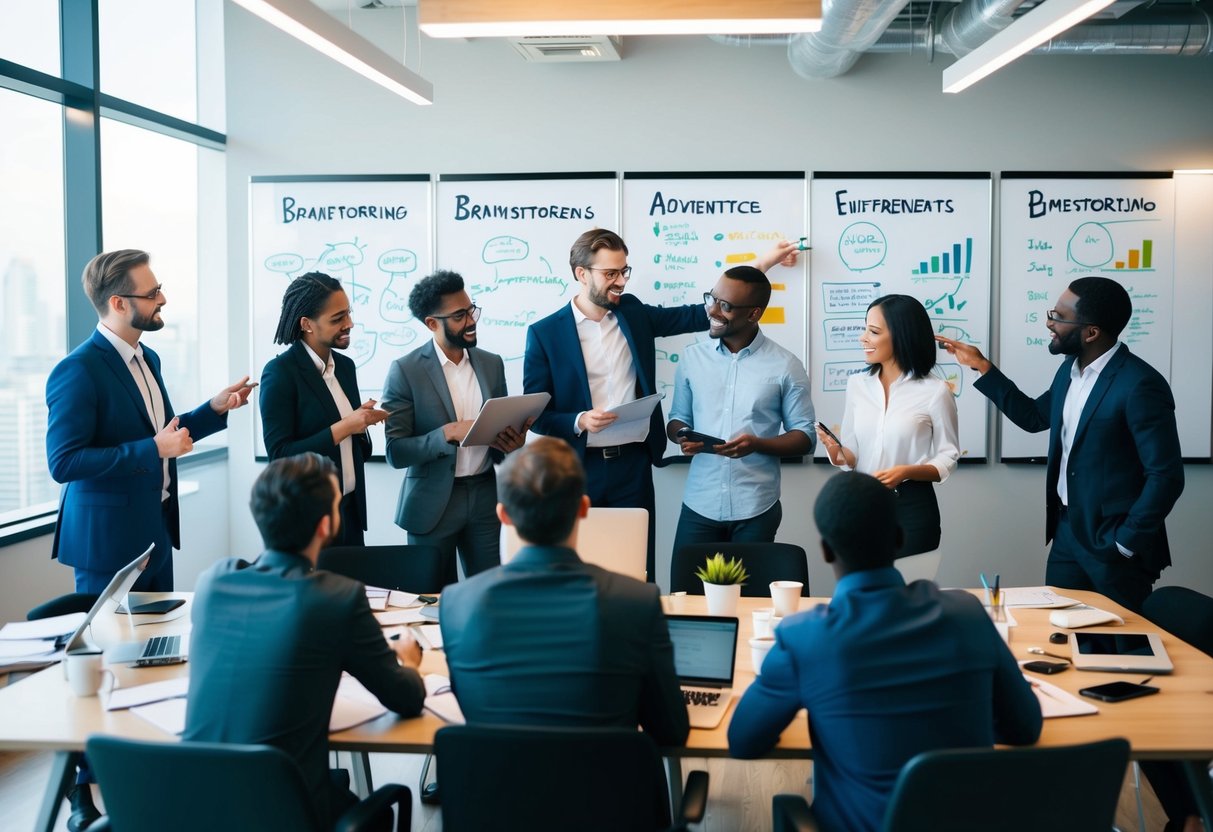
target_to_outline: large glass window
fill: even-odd
[[[45,0],[30,3],[26,0],[0,0],[0,58],[55,76],[60,75],[60,23],[58,3]]]
[[[198,106],[197,87],[198,80],[195,13],[195,3],[177,0],[102,0],[99,4],[100,64],[100,84],[102,92],[190,122],[197,121]]]
[[[3,197],[0,201],[0,327],[0,526],[17,516],[53,510],[59,490],[48,473],[44,443],[47,421],[44,384],[50,371],[65,352],[66,334],[61,107],[15,92],[0,90],[0,163]]]

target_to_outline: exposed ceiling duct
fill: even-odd
[[[862,53],[874,44],[907,4],[910,0],[828,0],[822,4],[822,27],[819,32],[792,36],[787,45],[789,62],[796,73],[807,78],[826,78],[835,77],[848,71]]]

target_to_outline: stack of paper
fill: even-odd
[[[72,613],[31,621],[7,623],[0,630],[0,673],[40,669],[61,660],[64,655],[59,643],[76,630],[85,617],[85,613]]]
[[[1077,600],[1060,595],[1055,592],[1047,586],[1035,587],[1006,587],[1002,589],[1005,607],[1053,609],[1069,607],[1078,604]]]

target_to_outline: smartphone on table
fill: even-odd
[[[1152,686],[1122,681],[1118,681],[1081,689],[1079,693],[1081,695],[1107,702],[1117,702],[1158,693],[1160,689]]]

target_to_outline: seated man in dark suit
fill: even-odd
[[[249,503],[267,550],[252,564],[236,557],[219,562],[200,577],[194,603],[185,740],[264,744],[279,747],[299,763],[320,817],[333,820],[356,801],[340,777],[331,777],[327,763],[329,718],[342,672],[347,670],[387,707],[404,717],[420,714],[425,690],[417,669],[422,653],[407,634],[390,648],[369,608],[363,584],[335,574],[314,570],[318,554],[339,532],[341,492],[332,461],[311,452],[271,462],[255,481]]]
[[[832,602],[783,620],[759,676],[739,702],[729,728],[730,754],[742,758],[759,757],[771,748],[802,707],[807,709],[815,762],[815,814],[822,830],[861,832],[880,829],[889,796],[902,766],[916,754],[933,749],[1033,743],[1039,738],[1043,718],[1034,694],[977,598],[965,592],[942,591],[931,581],[917,581],[907,586],[892,561],[901,542],[894,493],[870,475],[844,472],[829,479],[813,508],[825,561],[832,564],[838,580]]]
[[[440,625],[453,689],[468,722],[513,725],[642,727],[659,745],[682,745],[689,731],[688,718],[674,668],[672,646],[656,586],[582,562],[576,554],[577,524],[589,507],[583,466],[574,450],[563,440],[542,437],[510,455],[498,473],[498,515],[503,523],[513,525],[526,545],[511,561],[444,590]]]

